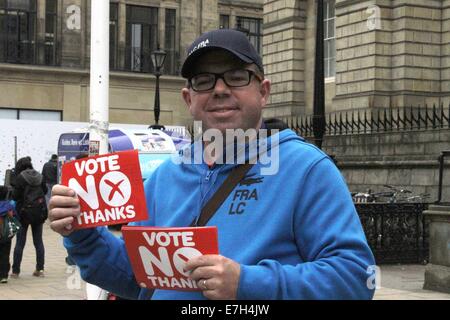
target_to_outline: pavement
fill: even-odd
[[[67,266],[65,262],[66,252],[62,243],[62,237],[50,230],[48,220],[44,226],[43,238],[46,252],[45,261],[45,277],[36,277],[32,276],[35,266],[35,253],[30,229],[27,236],[27,243],[24,251],[20,277],[16,279],[9,279],[7,284],[0,284],[0,300],[81,300],[86,299],[86,284],[79,275],[77,268]],[[378,285],[374,300],[450,300],[450,294],[441,293],[422,289],[424,280],[425,265],[381,265],[379,274],[381,278],[379,282],[372,281]],[[11,263],[15,243],[14,239],[11,251]]]

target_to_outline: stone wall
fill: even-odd
[[[444,0],[442,6],[442,29],[441,66],[441,90],[443,94],[442,100],[447,104],[450,102],[450,0]]]
[[[263,49],[263,59],[266,75],[272,81],[272,93],[270,98],[269,105],[264,112],[266,117],[270,117],[304,113],[305,99],[304,95],[305,87],[305,35],[306,11],[307,1],[289,0],[266,0],[264,3],[264,26]]]
[[[450,129],[435,129],[437,130],[419,131],[391,132],[343,136],[325,136],[323,150],[330,155],[334,155],[338,165],[349,186],[350,190],[356,192],[363,192],[370,188],[375,191],[387,191],[382,185],[387,184],[399,187],[405,187],[413,190],[415,194],[430,193],[433,201],[437,199],[438,182],[439,180],[438,157],[443,150],[450,150]],[[450,165],[447,165],[444,171],[444,179],[443,198],[450,202]]]
[[[8,92],[8,95],[0,95],[0,108],[62,111],[64,121],[89,121],[89,71],[90,49],[90,19],[91,15],[90,0],[63,0],[58,2],[56,42],[60,66],[54,67],[0,63],[0,92]],[[219,13],[229,14],[234,27],[235,17],[240,16],[256,18],[262,18],[263,0],[192,0],[187,1],[171,0],[119,0],[111,2],[118,3],[117,44],[116,70],[125,70],[126,34],[126,13],[127,5],[159,7],[158,35],[160,44],[164,46],[165,32],[165,8],[176,9],[176,48],[179,54],[178,66],[184,60],[188,46],[200,33],[217,28],[219,24]],[[152,74],[111,71],[110,76],[110,122],[141,124],[153,124],[154,120],[153,112],[155,89],[155,76]],[[180,77],[162,75],[160,84],[161,124],[172,125],[186,125],[191,123],[192,119],[181,97],[180,91],[186,81]],[[45,36],[45,0],[37,0],[38,7],[37,18],[37,40],[42,41]],[[44,52],[38,51],[39,62],[43,64]]]
[[[337,27],[336,34],[337,62],[335,110],[342,110],[378,107],[419,105],[439,103],[444,92],[441,88],[441,29],[443,24],[442,17],[442,1],[427,0],[409,1],[386,0],[364,1],[336,0]]]
[[[9,92],[0,96],[0,106],[29,109],[62,111],[64,121],[89,121],[89,70],[80,70],[64,68],[0,64],[0,92]],[[112,123],[153,124],[154,120],[153,105],[154,107],[155,77],[150,74],[139,74],[124,72],[110,72],[110,111],[109,118]],[[186,125],[191,123],[191,117],[181,97],[180,88],[184,85],[184,80],[178,77],[162,76],[160,84],[161,124],[176,125]]]
[[[360,1],[348,0],[336,0],[336,79],[326,84],[326,112],[383,107],[404,107],[402,106],[448,103],[450,99],[450,0],[443,0],[364,0]],[[313,103],[314,63],[316,16],[316,1],[308,0],[265,0],[264,5],[264,61],[269,69],[268,76],[274,84],[273,94],[266,116],[311,113]],[[289,35],[289,30],[293,31],[293,36]]]

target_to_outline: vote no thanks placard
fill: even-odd
[[[170,228],[131,226],[126,226],[122,228],[122,233],[135,277],[139,285],[144,288],[191,291],[201,291],[197,282],[189,278],[189,273],[183,270],[186,262],[195,257],[208,254],[218,254],[218,234],[217,227],[198,227]]]
[[[148,216],[137,150],[132,150],[86,158],[66,163],[62,166],[61,184],[68,186],[76,192],[80,202],[81,214],[74,220],[73,229],[80,229],[113,224],[144,220],[148,219]]]

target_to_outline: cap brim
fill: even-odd
[[[194,73],[193,67],[201,55],[205,54],[207,52],[218,49],[226,51],[232,54],[242,61],[246,63],[253,63],[253,61],[244,55],[232,50],[218,46],[209,46],[207,47],[201,48],[197,50],[193,53],[187,57],[182,67],[181,72],[182,77],[187,78],[191,77]]]

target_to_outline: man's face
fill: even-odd
[[[244,131],[251,128],[259,129],[262,121],[262,109],[266,104],[268,100],[270,92],[270,81],[266,79],[260,81],[256,76],[252,76],[249,85],[241,87],[228,87],[225,83],[223,79],[218,78],[214,88],[205,92],[197,92],[190,88],[183,88],[182,93],[183,97],[195,121],[202,121],[203,127],[203,131],[212,128],[218,129],[224,133],[226,129],[243,129]],[[239,68],[257,71],[256,65],[248,65],[243,63],[232,55],[222,50],[206,52],[198,61],[194,68],[195,74],[206,73],[220,73]]]

